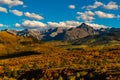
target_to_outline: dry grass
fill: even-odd
[[[34,52],[30,55],[22,55],[18,57],[17,56],[6,58],[0,59],[0,73],[4,73],[4,65],[6,65],[9,67],[10,71],[21,70],[29,70],[34,68],[39,69],[44,69],[55,70],[67,68],[78,69],[89,69],[94,68],[96,72],[101,73],[108,72],[111,70],[116,71],[112,73],[108,73],[111,75],[118,74],[120,74],[120,46],[115,45],[109,46],[97,46],[93,47],[83,46],[73,46],[66,42],[57,41],[47,42],[37,42],[36,44],[32,38],[28,37],[20,37],[6,33],[7,32],[1,32],[0,35],[0,55],[6,55],[11,54],[11,55],[19,53],[17,52],[27,52],[25,54],[30,54],[26,51],[29,51]],[[71,79],[76,77],[73,76],[69,77],[71,78]],[[70,49],[71,48],[73,49]]]

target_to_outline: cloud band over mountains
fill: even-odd
[[[53,28],[59,27],[68,28],[74,28],[82,24],[81,22],[75,21],[67,21],[57,22],[59,23],[55,22],[47,22],[47,24],[46,24],[42,22],[33,20],[34,21],[26,20],[25,20],[21,23],[23,24],[16,23],[15,26],[17,27],[21,27],[29,29],[36,29],[37,31],[38,27],[40,29]],[[85,23],[93,27],[94,29],[107,28],[108,26],[101,25],[97,24],[87,23]]]

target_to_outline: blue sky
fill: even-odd
[[[120,27],[120,4],[119,0],[28,0],[0,0],[0,25],[1,29],[3,29],[7,28],[11,29],[15,28],[16,29],[27,28],[34,29],[32,28],[37,28],[50,27],[48,26],[55,27],[73,27],[77,26],[83,22],[85,22],[95,26],[105,26],[116,27]]]

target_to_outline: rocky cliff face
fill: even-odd
[[[41,39],[46,41],[53,40],[63,40],[65,33],[65,32],[67,29],[60,27],[59,28],[55,28],[47,30],[44,34],[44,37]]]
[[[70,30],[66,31],[64,40],[65,39],[66,40],[73,40],[86,37],[87,36],[96,35],[100,34],[98,33],[100,32],[94,29],[90,26],[88,26],[88,25],[84,23],[82,24],[76,28],[68,29]]]
[[[44,35],[40,32],[39,31],[24,29],[26,30],[18,31],[16,34],[19,36],[32,36],[37,39],[40,40],[42,39]]]

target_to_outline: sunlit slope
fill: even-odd
[[[0,56],[6,56],[4,55],[9,56],[13,56],[11,55],[16,54],[16,57],[18,53],[19,55],[24,53],[27,54],[31,53],[32,54],[37,53],[41,54],[42,53],[54,53],[62,50],[63,51],[65,50],[57,47],[55,46],[59,45],[63,45],[66,43],[63,43],[59,42],[59,41],[55,43],[53,42],[45,42],[45,43],[38,40],[30,36],[29,37],[17,36],[9,33],[5,31],[1,31],[3,32],[0,32]]]
[[[3,32],[0,32],[0,55],[12,53],[16,51],[18,44],[19,46],[18,42],[20,38],[17,36],[10,34],[5,31],[1,31]]]

